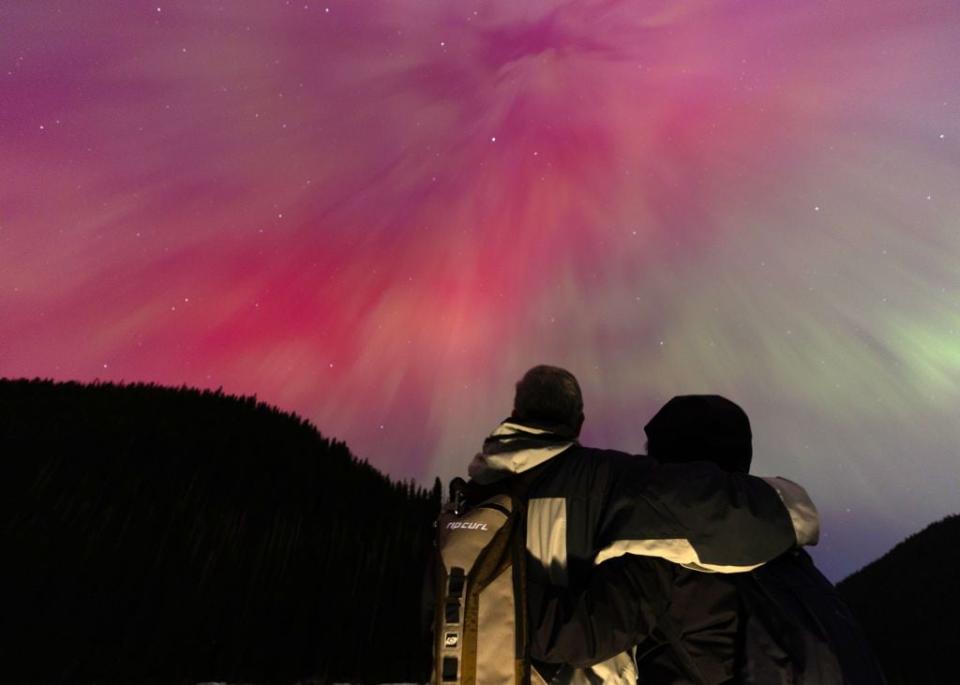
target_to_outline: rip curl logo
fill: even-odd
[[[488,531],[488,524],[477,522],[451,522],[447,524],[447,529],[460,529],[475,530]]]

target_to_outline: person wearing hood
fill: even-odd
[[[732,684],[880,685],[884,676],[857,622],[829,581],[816,568],[808,554],[796,545],[769,563],[749,573],[734,575],[704,573],[694,565],[683,566],[631,555],[598,566],[580,592],[568,587],[537,588],[538,613],[530,615],[534,624],[532,654],[541,660],[587,668],[611,654],[634,649],[639,683],[715,685]],[[747,415],[738,405],[718,395],[675,396],[645,425],[648,453],[667,468],[685,468],[706,459],[730,474],[748,474],[752,458],[752,433]],[[661,601],[651,609],[649,578],[656,578]]]
[[[606,588],[608,598],[640,598],[628,606],[637,609],[631,631],[641,622],[649,633],[665,610],[664,601],[669,584],[666,562],[723,574],[749,571],[794,547],[815,541],[819,531],[816,511],[803,489],[784,479],[763,479],[725,470],[706,462],[661,467],[653,458],[584,446],[578,441],[585,414],[577,378],[563,368],[541,365],[530,369],[517,384],[512,415],[496,427],[468,468],[472,484],[483,486],[519,476],[529,480],[525,495],[528,596],[528,615],[540,620],[531,624],[531,645],[548,645],[538,656],[550,656],[561,621],[543,618],[553,605],[541,588],[560,588],[572,597],[586,591],[599,568],[625,558],[643,557],[642,571],[623,578],[623,583]],[[533,652],[534,680],[632,685],[638,680],[632,650],[635,641],[621,649],[574,664],[574,659],[541,659]],[[614,629],[626,622],[616,600],[593,614]]]

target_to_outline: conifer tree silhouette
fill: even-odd
[[[421,628],[420,594],[439,503],[438,492],[391,480],[353,455],[344,443],[322,437],[309,422],[246,397],[231,397],[221,392],[145,385],[58,383],[38,380],[0,381],[0,517],[4,583],[0,584],[0,680],[30,683],[193,683],[212,680],[250,683],[418,681],[427,678],[430,648]]]

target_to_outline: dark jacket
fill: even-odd
[[[831,584],[816,568],[807,553],[795,548],[753,572],[734,575],[706,574],[650,559],[627,555],[602,565],[579,596],[556,588],[539,588],[540,624],[534,634],[533,655],[546,661],[584,666],[635,645],[638,682],[662,685],[716,685],[732,683],[743,685],[882,685],[883,674],[854,617]],[[663,592],[662,601],[651,604],[650,592]]]
[[[508,420],[499,426],[469,468],[476,483],[492,483],[538,467],[542,470],[527,491],[527,525],[528,577],[531,588],[553,585],[579,594],[589,586],[596,563],[606,565],[627,553],[691,565],[721,573],[747,570],[774,558],[790,548],[817,536],[816,513],[802,489],[786,481],[762,479],[724,471],[706,462],[663,467],[650,458],[581,446],[573,439],[553,434],[546,428]],[[624,650],[589,666],[589,677],[573,673],[559,674],[561,680],[628,684],[636,682],[631,649]],[[534,590],[527,598],[531,625],[545,613],[544,597]],[[665,582],[656,570],[623,582],[655,587]],[[651,592],[635,593],[633,585],[610,586],[607,591],[642,597],[657,596]],[[550,635],[533,636],[533,644],[550,644]]]

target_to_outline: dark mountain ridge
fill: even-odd
[[[307,679],[347,682],[419,679],[426,666],[418,599],[440,493],[391,480],[351,454],[344,443],[325,438],[308,422],[249,398],[231,397],[219,392],[144,385],[58,383],[44,380],[0,380],[0,513],[4,581],[0,586],[0,658],[5,682],[66,683],[231,681],[277,683]]]
[[[860,621],[879,658],[891,685],[959,682],[953,660],[960,643],[960,515],[951,515],[904,540],[882,557],[839,583],[838,588]]]

